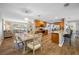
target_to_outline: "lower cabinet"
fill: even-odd
[[[53,43],[57,43],[58,45],[59,41],[59,34],[57,33],[51,33],[51,40]]]

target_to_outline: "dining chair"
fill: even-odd
[[[68,41],[70,46],[71,46],[71,40],[73,32],[71,29],[70,34],[65,34],[64,36],[65,42],[67,40]],[[67,39],[65,39],[66,37]],[[68,39],[68,38],[69,38],[70,39]]]
[[[33,55],[34,55],[36,50],[40,48],[41,48],[41,52],[42,50],[42,33],[37,33],[39,34],[35,34],[34,37],[33,41],[27,43],[27,47],[31,49],[32,51],[33,49]]]
[[[21,38],[18,33],[15,33],[14,38],[14,42],[15,48],[19,50],[19,49],[23,48],[24,43],[23,42]]]

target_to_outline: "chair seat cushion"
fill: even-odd
[[[34,47],[35,50],[41,47],[41,44],[37,43],[33,42],[35,43],[31,42],[27,44],[28,47],[33,50]]]

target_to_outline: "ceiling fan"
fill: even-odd
[[[22,10],[25,14],[29,14],[32,13],[32,10],[31,10],[27,8],[22,8]]]
[[[70,4],[71,3],[66,3],[65,2],[64,7],[68,7]]]

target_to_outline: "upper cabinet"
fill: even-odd
[[[64,19],[61,19],[61,21],[52,23],[55,25],[59,25],[61,30],[62,28],[64,31]]]
[[[36,19],[34,22],[36,27],[44,27],[46,24],[46,22]]]

